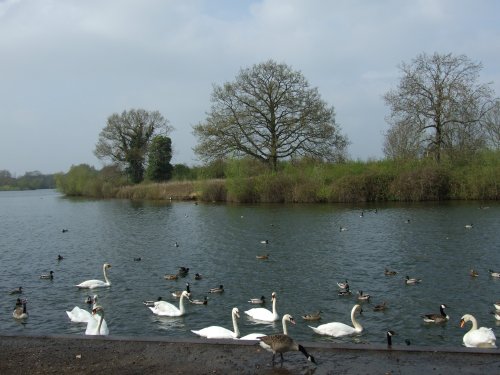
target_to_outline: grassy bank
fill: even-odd
[[[279,171],[273,173],[263,165],[250,160],[235,160],[208,167],[199,174],[196,180],[188,181],[173,181],[162,183],[143,183],[136,185],[125,184],[119,178],[103,179],[96,170],[84,178],[79,174],[80,195],[110,198],[165,200],[191,200],[256,203],[261,202],[301,202],[306,203],[337,202],[420,201],[459,200],[498,200],[500,196],[500,153],[488,152],[476,156],[473,160],[435,163],[431,160],[405,161],[388,161],[350,162],[342,164],[330,164],[307,160],[283,163]],[[62,192],[71,195],[75,190],[74,185],[67,183],[58,183]],[[74,187],[71,191],[63,189],[65,185]],[[65,182],[66,177],[61,177],[59,182]]]

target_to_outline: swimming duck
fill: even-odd
[[[212,288],[209,290],[209,293],[220,293],[224,292],[224,288],[222,284],[218,287]]]
[[[496,272],[490,269],[489,272],[491,276],[491,277],[500,278],[500,272]]]
[[[364,294],[362,290],[361,290],[357,292],[359,293],[358,294],[357,299],[360,301],[369,301],[369,300],[371,296],[368,294]]]
[[[343,232],[348,230],[346,227],[340,226],[339,229],[340,232]]]
[[[133,260],[136,261],[140,261],[143,259],[140,257],[134,257]]]
[[[389,276],[393,276],[397,274],[397,272],[392,270],[390,270],[386,268],[385,267],[384,274],[384,275]]]
[[[154,303],[157,302],[162,301],[162,297],[158,297],[156,301],[150,300],[143,301],[143,304],[148,307],[152,307],[156,304]]]
[[[269,244],[269,240],[265,239],[267,240],[261,240],[260,243],[263,244]]]
[[[176,274],[165,274],[164,277],[166,280],[176,280],[178,279],[178,275]]]
[[[260,298],[252,298],[247,302],[254,304],[264,304],[265,302],[265,296],[261,296]]]
[[[415,278],[411,278],[408,276],[406,276],[405,280],[405,284],[408,285],[416,284],[421,282],[423,280]]]
[[[472,269],[471,269],[469,273],[470,276],[473,277],[478,277],[478,272],[476,270]]]
[[[347,280],[344,281],[346,282],[337,282],[337,284],[340,289],[344,289],[349,290],[349,284]]]
[[[473,224],[466,224],[464,227],[467,229],[472,229],[473,228]]]
[[[195,280],[201,280],[202,279],[202,275],[198,273],[196,273],[195,276]]]
[[[58,261],[60,261],[64,259],[64,257],[59,254],[57,258]]]
[[[387,307],[386,302],[385,300],[382,304],[378,304],[374,306],[373,311],[384,311]]]
[[[314,313],[306,314],[302,315],[302,318],[305,320],[310,321],[314,321],[321,320],[321,311],[318,311]]]
[[[424,322],[429,323],[443,323],[449,321],[449,316],[443,311],[448,307],[444,304],[440,304],[440,314],[428,314],[422,315]]]
[[[178,274],[180,277],[184,277],[188,274],[189,270],[189,267],[179,267]]]
[[[21,294],[23,291],[23,289],[20,285],[20,287],[9,292],[9,294]]]
[[[191,300],[190,298],[190,303],[194,304],[203,305],[207,305],[208,303],[208,299],[206,295],[203,300],[199,300],[197,299]]]
[[[264,260],[267,260],[269,258],[269,254],[264,254],[266,255],[258,255],[257,254],[256,259]]]
[[[54,275],[53,277],[54,272],[52,271],[50,271],[49,274],[44,274],[40,275],[40,279],[53,279]]]
[[[183,295],[181,294],[185,291],[183,291],[176,291],[172,292],[172,296],[176,298],[179,298]],[[188,283],[186,283],[186,288],[185,290],[188,294],[189,296],[190,294],[190,284]]]

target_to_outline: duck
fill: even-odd
[[[40,279],[51,279],[51,280],[55,277],[53,276],[54,272],[52,271],[50,271],[49,274],[44,274],[40,275]]]
[[[133,260],[137,262],[142,260],[142,258],[140,257],[134,257]]]
[[[443,311],[448,307],[444,304],[440,304],[440,313],[438,314],[428,314],[422,315],[424,322],[429,323],[441,323],[446,322],[449,320],[449,316]]]
[[[179,308],[168,302],[162,300],[155,302],[153,307],[148,307],[155,315],[162,316],[166,316],[175,317],[182,316],[186,314],[184,303],[184,298],[190,298],[188,293],[185,289],[181,294],[179,302]]]
[[[222,284],[218,287],[212,288],[209,290],[209,293],[222,293],[224,292],[224,288]]]
[[[493,304],[495,308],[495,310],[500,310],[500,301],[498,301]]]
[[[265,239],[266,240],[261,240],[260,243],[263,244],[269,244],[269,240]]]
[[[164,277],[164,279],[169,280],[176,280],[178,279],[178,275],[176,274],[165,274]]]
[[[384,275],[389,276],[393,276],[397,274],[397,271],[386,269],[388,268],[385,268],[384,273]]]
[[[171,293],[172,296],[176,298],[180,298],[182,295],[183,291],[175,291]],[[185,291],[187,291],[189,297],[190,293],[190,284],[188,283],[186,283],[186,287]]]
[[[393,331],[392,330],[389,330],[386,332],[387,346],[390,347],[392,346],[392,336],[396,335],[397,334]]]
[[[156,302],[161,301],[162,301],[162,297],[160,297],[162,296],[158,297],[156,301],[151,300],[147,300],[143,301],[143,304],[148,307],[153,307]]]
[[[314,332],[321,335],[325,335],[335,337],[340,337],[363,332],[363,328],[361,325],[356,319],[355,315],[358,313],[360,314],[362,313],[362,309],[361,305],[357,304],[351,309],[351,319],[353,327],[343,323],[339,322],[334,322],[323,324],[317,327],[309,326]]]
[[[174,247],[179,247],[179,245],[177,241],[174,242]]]
[[[346,227],[340,226],[339,229],[340,232],[343,232],[348,230],[348,228]]]
[[[57,258],[58,261],[60,261],[64,259],[64,257],[63,256],[59,254]]]
[[[23,289],[21,285],[20,287],[19,287],[16,289],[10,291],[9,294],[13,295],[14,294],[21,294],[23,293]]]
[[[260,298],[251,298],[248,302],[252,304],[264,304],[266,302],[265,298],[266,297],[262,295]]]
[[[371,296],[368,294],[364,294],[362,290],[359,290],[358,293],[357,299],[360,301],[369,301],[369,300]]]
[[[249,309],[250,310],[244,311],[246,315],[257,321],[266,322],[273,322],[279,320],[279,316],[276,309],[276,303],[277,297],[275,291],[272,294],[272,311],[262,307]]]
[[[415,278],[409,278],[411,277],[407,276],[405,278],[405,284],[407,285],[411,285],[419,283],[423,280]]]
[[[179,266],[178,272],[177,274],[181,277],[186,277],[189,272],[189,267],[185,267],[181,266],[180,268]]]
[[[202,275],[198,273],[196,273],[194,278],[196,279],[194,280],[201,280],[202,279]]]
[[[92,296],[88,295],[85,300],[85,303],[88,304],[92,304],[93,302]]]
[[[191,300],[190,298],[190,303],[194,304],[203,305],[207,305],[208,303],[208,298],[206,295],[203,300],[199,300],[197,299]]]
[[[473,228],[473,224],[471,223],[472,224],[467,224],[463,227],[467,229],[472,229]]]
[[[479,275],[477,271],[473,269],[471,269],[469,273],[470,276],[473,277],[478,277],[478,275]]]
[[[238,327],[237,320],[240,316],[239,314],[239,310],[237,307],[233,307],[231,311],[232,320],[233,324],[233,331],[223,327],[219,326],[211,326],[204,328],[200,330],[192,330],[190,331],[199,336],[204,337],[208,339],[236,339],[240,337],[240,332]]]
[[[316,312],[302,315],[302,318],[305,320],[310,321],[314,321],[321,320],[321,311],[318,311]]]
[[[500,278],[500,272],[496,272],[490,269],[489,270],[490,276],[496,278]]]
[[[375,305],[373,309],[373,311],[384,311],[387,307],[386,301],[385,301],[380,304]]]
[[[266,255],[258,255],[257,254],[256,259],[262,260],[266,260],[269,259],[269,254],[264,254]]]
[[[62,233],[66,233],[70,230],[69,229],[63,228],[62,231]]]
[[[103,263],[103,274],[105,281],[97,280],[87,280],[75,286],[82,289],[92,289],[100,287],[107,287],[111,286],[111,284],[107,276],[107,271],[110,267],[111,269],[111,264],[107,263]]]
[[[27,302],[25,299],[23,300],[18,299],[18,301],[16,301],[16,306],[12,314],[13,318],[20,320],[24,319],[28,319],[29,315],[27,311]]]
[[[346,282],[337,282],[337,284],[340,289],[344,289],[349,290],[349,284],[347,280],[344,281]]]
[[[482,327],[478,328],[478,324],[476,319],[473,315],[469,314],[465,314],[460,321],[460,327],[463,328],[466,322],[471,322],[472,326],[470,330],[463,336],[463,342],[466,347],[489,348],[496,348],[496,338],[491,328]]]

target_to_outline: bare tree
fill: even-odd
[[[113,162],[124,167],[132,181],[136,183],[143,180],[147,160],[146,158],[150,142],[154,135],[161,134],[166,135],[171,129],[167,120],[157,111],[148,111],[141,109],[136,110],[124,111],[121,115],[116,113],[110,116],[107,120],[107,126],[101,131],[94,153],[100,159],[109,159]]]
[[[496,150],[500,149],[500,100],[497,100],[494,106],[483,119],[483,127],[485,132],[487,136],[487,142],[488,146]]]
[[[436,53],[431,56],[424,54],[417,56],[411,64],[401,63],[400,68],[403,74],[397,89],[391,90],[385,94],[384,98],[391,111],[388,121],[392,127],[411,126],[412,130],[407,136],[415,138],[407,143],[413,145],[416,141],[439,161],[443,152],[451,153],[457,151],[471,152],[484,145],[484,134],[481,130],[480,122],[492,107],[493,91],[488,84],[477,83],[482,64],[473,62],[465,55],[457,56],[450,54],[443,55]]]
[[[215,160],[230,156],[237,157],[248,155],[269,164],[276,170],[278,160],[294,157],[307,156],[333,161],[344,159],[348,140],[340,131],[339,127],[335,122],[335,115],[333,107],[329,107],[321,98],[316,88],[310,88],[308,83],[300,72],[294,71],[288,66],[271,60],[248,69],[241,70],[235,81],[221,86],[215,85],[211,96],[212,108],[205,121],[194,127],[194,133],[200,140],[194,151],[204,160]]]

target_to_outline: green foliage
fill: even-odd
[[[22,176],[17,178],[13,177],[9,171],[5,170],[0,170],[0,190],[24,190],[47,189],[52,189],[56,186],[54,174],[44,175],[38,171],[27,172]]]
[[[171,179],[173,167],[170,163],[172,156],[172,143],[169,137],[158,135],[153,138],[149,147],[148,160],[148,166],[146,170],[146,175],[149,180],[157,182]]]

